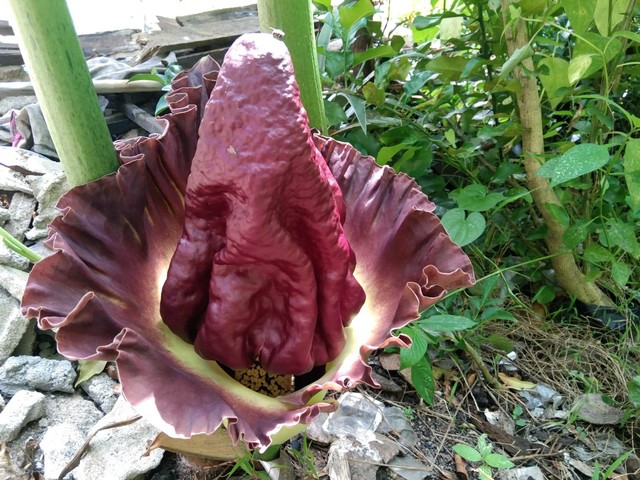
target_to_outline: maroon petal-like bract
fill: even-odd
[[[117,173],[69,191],[58,204],[65,214],[52,222],[48,244],[56,252],[34,266],[23,299],[24,314],[37,317],[41,328],[57,328],[58,350],[70,358],[116,360],[125,397],[140,413],[169,435],[183,437],[215,431],[223,422],[235,442],[241,437],[252,447],[268,445],[281,428],[303,423],[333,406],[311,398],[321,390],[340,390],[364,382],[374,385],[366,359],[371,351],[389,344],[404,345],[405,340],[390,333],[418,317],[419,311],[439,300],[447,289],[467,286],[474,281],[469,259],[446,235],[429,202],[412,179],[379,165],[347,145],[309,132],[305,112],[292,113],[299,101],[290,67],[280,69],[288,87],[272,87],[271,95],[288,97],[265,102],[270,106],[283,105],[282,116],[246,102],[261,104],[267,93],[244,92],[237,78],[231,87],[222,80],[218,93],[230,88],[235,98],[214,95],[204,113],[201,108],[217,76],[207,61],[176,79],[164,134],[119,144],[122,166]],[[288,362],[301,371],[313,364],[327,361],[323,377],[285,398],[272,399],[241,386],[216,363],[196,353],[192,340],[200,352],[239,366],[254,354],[278,371]],[[314,281],[319,292],[329,281],[328,295],[341,285],[349,294],[344,298],[317,296],[318,319],[312,326],[288,315],[289,329],[275,325],[282,299],[306,299]],[[233,48],[247,49],[246,56],[230,57],[241,63],[250,58],[251,90],[274,81],[272,69],[255,66],[277,50],[270,35],[241,37]],[[258,321],[255,334],[244,316],[238,329],[248,340],[239,346],[234,338],[234,319],[207,312],[211,308],[245,315],[233,305],[245,299],[249,308],[270,312],[270,318]],[[250,285],[260,284],[267,275],[290,290],[259,295],[237,279],[242,276],[251,279]],[[350,323],[349,318],[360,298],[351,276],[353,257],[345,239],[355,255],[354,277],[366,293],[366,300]],[[182,279],[194,288],[194,298],[168,299],[170,287],[178,292]],[[236,188],[229,196],[210,192],[211,185]],[[262,167],[265,173],[280,172],[273,184],[255,174]],[[286,146],[278,143],[291,127],[296,134]],[[283,181],[282,177],[305,184],[303,192]],[[293,351],[291,359],[276,344],[283,340]],[[163,293],[165,319],[180,336],[168,329],[160,314]],[[335,353],[326,342],[337,338],[342,347]],[[278,220],[256,217],[258,212],[279,216]],[[327,247],[319,235],[338,239]],[[191,250],[199,255],[190,262],[183,253]],[[282,243],[282,253],[273,249],[275,237]],[[262,201],[242,198],[257,192]],[[309,319],[310,305],[299,310]],[[206,284],[207,293],[198,288],[200,279]],[[197,127],[202,120],[197,154]],[[188,306],[180,319],[179,305]],[[310,162],[296,163],[306,155]],[[222,125],[216,125],[218,109]]]

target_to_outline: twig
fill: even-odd
[[[93,86],[98,94],[128,93],[151,92],[160,92],[163,86],[161,83],[147,80],[141,80],[130,82],[127,80],[93,80]],[[35,95],[33,84],[30,82],[2,82],[0,85],[0,98],[11,96],[26,95]]]

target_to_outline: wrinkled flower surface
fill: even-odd
[[[242,439],[252,447],[266,446],[280,429],[309,421],[320,412],[335,408],[313,396],[325,390],[341,391],[362,382],[374,385],[366,359],[373,350],[390,345],[406,346],[407,339],[390,334],[411,321],[451,289],[473,284],[473,272],[468,258],[446,235],[428,200],[411,178],[376,164],[350,146],[310,132],[285,46],[270,35],[243,35],[231,48],[219,75],[216,63],[208,58],[175,79],[168,99],[172,113],[164,117],[164,134],[118,143],[122,167],[113,175],[73,189],[58,202],[63,214],[51,224],[48,246],[56,252],[34,266],[23,299],[24,315],[37,317],[41,328],[57,330],[58,350],[71,359],[116,360],[124,396],[144,416],[170,436],[183,437],[212,432],[224,423],[234,441]],[[299,375],[322,365],[324,374],[286,397],[271,398],[246,388],[231,377],[228,370],[246,367],[256,360],[270,372]]]

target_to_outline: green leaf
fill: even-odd
[[[505,456],[501,454],[494,453],[490,453],[483,458],[484,462],[491,467],[501,469],[508,469],[514,467],[514,464]]]
[[[351,106],[362,129],[365,134],[367,134],[366,109],[365,111],[366,105],[365,101],[361,98],[353,95],[347,94],[342,94],[347,100]]]
[[[630,268],[627,264],[618,261],[614,261],[611,265],[611,276],[614,281],[620,288],[624,288],[628,282],[632,272]]]
[[[78,360],[78,377],[76,381],[74,386],[77,387],[83,382],[91,378],[96,375],[100,374],[105,368],[107,363],[106,361],[86,360]]]
[[[456,137],[455,133],[453,129],[449,129],[445,131],[444,135],[446,139],[451,145],[455,147],[456,141]]]
[[[485,342],[491,345],[495,348],[503,352],[508,353],[514,351],[514,344],[509,338],[504,335],[498,334],[492,334],[484,339],[484,343]]]
[[[491,468],[487,465],[481,465],[478,469],[478,476],[479,480],[494,480],[492,474]]]
[[[594,13],[596,6],[596,0],[562,0],[562,5],[571,23],[571,27],[578,33],[581,34],[587,31],[594,19]]]
[[[400,370],[415,366],[426,353],[428,345],[428,340],[425,333],[421,330],[415,327],[411,327],[402,331],[412,339],[412,345],[408,348],[400,348]]]
[[[606,36],[610,35],[613,30],[624,18],[627,5],[627,0],[597,0],[593,16],[598,30],[601,35]]]
[[[613,254],[607,249],[597,244],[591,244],[583,251],[583,257],[588,261],[592,263],[601,263],[605,262],[612,261],[614,258]]]
[[[467,218],[466,212],[459,208],[455,208],[446,212],[441,219],[443,226],[453,242],[460,246],[464,246],[471,243],[481,236],[484,231],[487,223],[481,213],[475,212],[471,212]]]
[[[436,15],[432,15],[424,16],[418,15],[413,19],[412,27],[418,30],[422,30],[434,27],[438,25],[442,21],[443,16],[438,14]]]
[[[534,52],[532,48],[528,44],[515,50],[512,54],[503,65],[497,80],[499,82],[505,79],[513,70],[517,66],[524,60],[532,56]]]
[[[542,285],[538,290],[534,297],[533,296],[532,302],[537,302],[544,305],[550,303],[555,297],[555,290],[551,287],[547,285]]]
[[[384,105],[385,101],[385,94],[384,90],[375,85],[373,82],[367,82],[362,88],[362,92],[364,97],[367,102],[376,106],[377,107]]]
[[[570,222],[570,218],[568,213],[565,208],[561,205],[553,203],[545,203],[545,208],[550,214],[552,218],[565,228],[569,226]]]
[[[589,233],[589,226],[588,222],[582,221],[578,221],[574,224],[567,228],[563,235],[563,242],[565,246],[569,249],[573,249],[581,243],[585,241]]]
[[[596,170],[602,167],[608,163],[610,157],[608,149],[606,146],[594,144],[581,144],[575,146],[568,150],[562,155],[549,160],[541,166],[537,172],[538,176],[549,177],[551,180],[551,187],[581,176]]]
[[[312,0],[312,2],[317,9],[321,11],[331,11],[332,9],[331,0]]]
[[[382,45],[377,47],[367,49],[366,51],[362,52],[355,53],[353,65],[358,65],[372,59],[386,57],[392,57],[397,54],[396,50],[390,45]]]
[[[166,95],[165,93],[158,101],[155,108],[155,115],[158,116],[169,109],[169,107],[168,103],[166,99]]]
[[[386,165],[390,161],[393,156],[402,150],[407,148],[407,145],[403,144],[399,144],[397,145],[381,147],[379,151],[376,160],[379,165]]]
[[[474,448],[470,446],[462,444],[457,444],[452,447],[454,452],[464,459],[469,462],[477,462],[482,460],[481,454]]]
[[[411,369],[411,382],[416,391],[425,402],[429,405],[433,405],[433,398],[435,390],[435,382],[434,380],[431,366],[427,358],[423,356]]]
[[[573,57],[569,65],[569,80],[572,84],[595,73],[601,69],[605,63],[611,61],[618,53],[622,48],[622,44],[619,38],[615,38],[605,37],[594,32],[584,32],[581,36],[577,38],[573,53]]]
[[[342,106],[336,102],[324,99],[324,103],[328,126],[332,126],[341,124],[343,122],[347,121],[347,117]]]
[[[640,139],[630,139],[625,148],[623,163],[624,173],[625,179],[630,196],[631,206],[634,211],[638,210],[640,207]]]
[[[476,212],[489,210],[495,206],[504,199],[504,195],[498,192],[488,193],[488,190],[486,186],[479,184],[471,184],[460,190],[451,193],[450,195],[457,203],[459,207],[465,210]]]
[[[502,308],[493,306],[486,308],[480,317],[480,321],[505,320],[516,322],[516,319],[513,314]]]
[[[569,62],[562,58],[548,57],[543,59],[538,63],[539,77],[552,108],[555,109],[562,100],[564,96],[557,93],[559,90],[570,86],[569,75]]]
[[[152,81],[160,83],[164,85],[166,82],[164,78],[161,75],[149,73],[150,74],[137,74],[128,79],[127,83],[134,82],[134,81],[143,80]]]
[[[424,70],[442,74],[440,76],[442,81],[447,82],[453,80],[459,80],[463,71],[464,71],[468,61],[467,59],[461,56],[454,56],[450,57],[446,56],[439,56],[428,63],[424,68]]]
[[[640,255],[640,246],[636,237],[636,229],[634,225],[630,223],[626,223],[618,219],[610,218],[605,225],[607,231],[607,235],[610,247],[617,246],[629,253],[636,259]]]
[[[437,315],[433,315],[420,320],[417,322],[418,326],[428,333],[432,334],[449,333],[459,331],[468,330],[476,326],[476,323],[472,320],[466,317],[447,314],[439,314]]]
[[[632,380],[627,383],[627,386],[629,398],[636,406],[640,406],[640,374],[639,376],[635,376]]]
[[[370,0],[357,0],[356,2],[348,6],[340,6],[338,9],[340,22],[345,31],[349,31],[353,25],[361,19],[365,17],[373,15],[375,12],[375,8]]]

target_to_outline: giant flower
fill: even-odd
[[[366,359],[373,350],[390,345],[407,346],[408,339],[391,333],[414,319],[451,289],[471,285],[474,277],[469,259],[449,238],[433,212],[434,207],[411,178],[375,163],[350,146],[310,131],[286,47],[270,35],[242,36],[230,49],[220,70],[210,58],[176,78],[168,99],[172,113],[164,117],[164,134],[117,143],[122,165],[117,173],[69,191],[57,204],[63,214],[51,224],[48,245],[55,253],[33,266],[23,300],[24,315],[37,318],[41,329],[55,329],[60,352],[71,359],[112,360],[117,364],[124,397],[144,416],[167,435],[180,438],[212,433],[224,424],[233,441],[243,440],[251,447],[266,447],[279,430],[308,422],[319,413],[335,407],[322,399],[325,391],[341,391],[361,383],[375,385]]]

